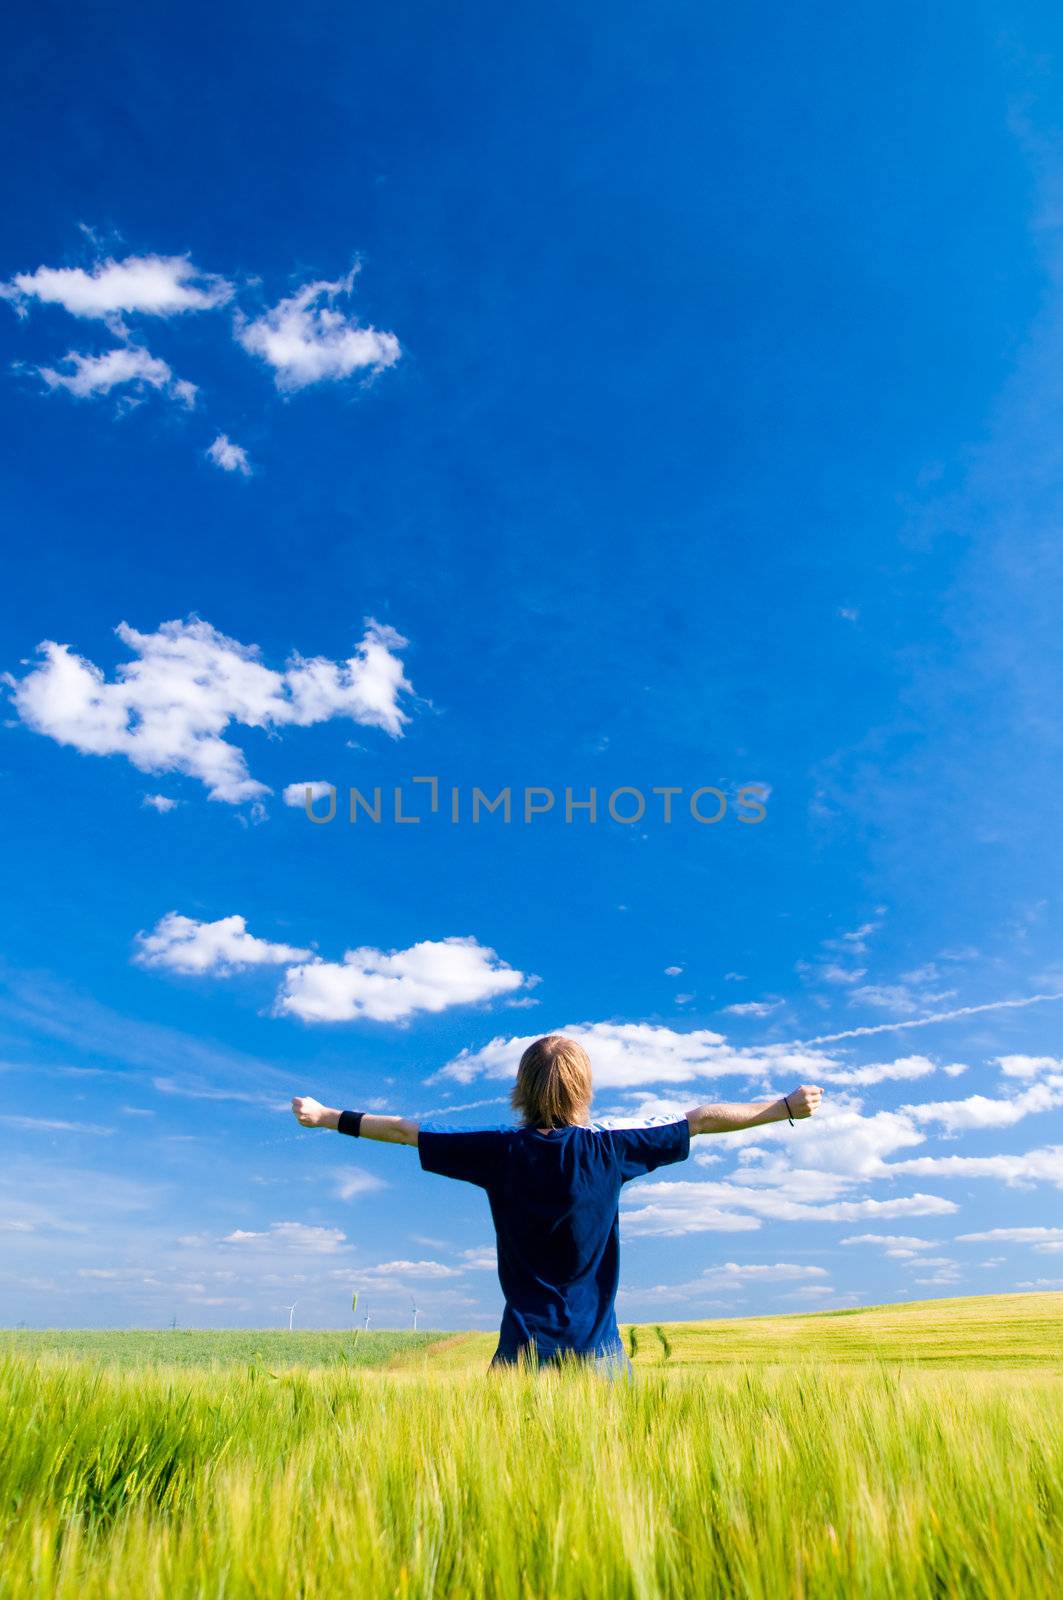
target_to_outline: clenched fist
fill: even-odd
[[[818,1107],[822,1098],[823,1091],[820,1087],[802,1085],[790,1092],[786,1097],[794,1120],[810,1117]]]
[[[291,1105],[292,1112],[301,1126],[312,1128],[335,1126],[328,1119],[336,1115],[311,1096],[297,1097],[292,1098]]]

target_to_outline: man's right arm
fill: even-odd
[[[785,1098],[772,1101],[743,1103],[723,1103],[699,1106],[686,1113],[691,1135],[736,1131],[768,1123],[787,1120],[789,1116],[795,1121],[811,1116],[817,1108],[822,1097],[822,1088],[802,1085],[789,1093]]]
[[[411,1119],[395,1116],[364,1113],[358,1130],[359,1136],[380,1142],[387,1142],[417,1146],[420,1125]],[[311,1097],[295,1097],[292,1101],[292,1112],[303,1127],[338,1129],[342,1111],[326,1107]]]

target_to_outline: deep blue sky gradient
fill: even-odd
[[[280,667],[292,651],[346,657],[371,614],[401,630],[418,703],[403,741],[337,721],[275,739],[237,729],[253,774],[277,791],[265,822],[206,798],[199,783],[64,749],[12,721],[3,736],[4,1082],[10,1115],[117,1126],[106,1137],[0,1126],[11,1159],[75,1217],[86,1192],[101,1209],[90,1236],[16,1232],[0,1317],[40,1322],[277,1321],[304,1261],[213,1298],[140,1286],[134,1269],[180,1236],[209,1242],[281,1220],[343,1228],[359,1261],[442,1260],[489,1238],[478,1198],[416,1174],[408,1152],[323,1146],[262,1102],[304,1090],[349,1106],[383,1095],[400,1111],[441,1105],[432,1072],[494,1036],[598,1019],[717,1029],[739,1044],[792,1039],[908,1017],[816,980],[824,941],[874,921],[869,985],[942,959],[954,1007],[1063,989],[1058,943],[1060,352],[1059,139],[1063,28],[1045,6],[694,6],[267,6],[43,7],[11,20],[1,105],[7,140],[2,275],[94,259],[85,224],[107,254],[181,253],[236,282],[247,313],[360,262],[352,308],[402,341],[394,370],[283,396],[231,338],[231,310],[138,325],[150,349],[201,387],[196,410],[44,394],[33,367],[114,343],[104,326],[39,306],[21,321],[0,304],[7,537],[0,667],[19,673],[41,638],[62,640],[109,672],[127,656],[112,630],[198,614]],[[369,1023],[316,1029],[268,1014],[276,975],[184,981],[130,964],[133,937],[171,909],[208,921],[239,911],[257,935],[340,954],[468,933],[540,982],[529,1010],[457,1009],[398,1028]],[[764,825],[518,825],[312,828],[278,793],[304,777],[387,787],[423,772],[463,786],[772,785]],[[629,1241],[627,1314],[700,1314],[709,1301],[637,1295],[729,1260],[825,1264],[841,1304],[913,1293],[903,1267],[839,1244],[852,1225],[750,1232]],[[969,1074],[868,1089],[863,1110],[999,1091],[998,1054],[1058,1055],[1061,1007],[1048,1004],[851,1042],[852,1065],[922,1051]],[[1010,1287],[1053,1272],[1017,1245],[988,1270],[949,1242],[963,1230],[1053,1224],[1058,1188],[919,1176],[904,1188],[951,1195],[960,1213],[882,1226],[937,1239],[963,1263],[953,1293]],[[459,1305],[415,1281],[379,1293],[380,1319],[403,1322],[413,1293],[441,1326],[490,1323],[498,1296],[482,1271]],[[1019,1153],[1063,1141],[1055,1112],[940,1144],[943,1154]],[[391,1188],[340,1204],[314,1177],[350,1159]],[[247,448],[255,475],[220,474],[203,454],[220,429]],[[181,1073],[258,1100],[194,1099],[151,1087]],[[334,1326],[344,1311],[334,1292],[302,1286],[307,1318]],[[768,1020],[721,1017],[724,1005],[769,995],[785,1002]],[[738,1309],[795,1308],[786,1284],[750,1289]],[[181,799],[169,816],[142,808],[145,791]],[[721,1098],[752,1092],[740,1079],[703,1087]],[[76,1280],[85,1263],[126,1276]],[[505,1094],[484,1080],[466,1098]]]

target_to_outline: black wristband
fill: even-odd
[[[789,1104],[788,1097],[784,1096],[783,1099],[789,1121],[791,1126],[795,1125]],[[342,1125],[342,1117],[341,1119],[341,1127]]]
[[[360,1133],[360,1127],[364,1113],[344,1110],[340,1112],[336,1131],[354,1137],[358,1137]]]

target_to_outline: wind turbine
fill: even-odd
[[[413,1315],[413,1331],[417,1331],[417,1324],[420,1311],[415,1302],[411,1298],[411,1304]]]
[[[289,1331],[293,1331],[293,1327],[294,1311],[298,1303],[297,1301],[284,1308],[289,1311]]]

